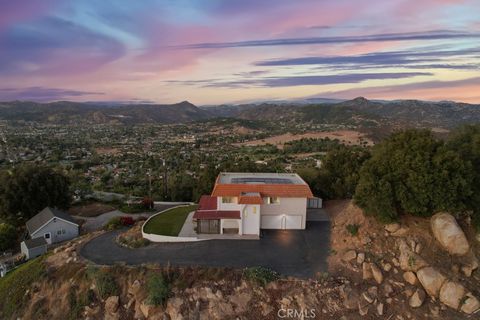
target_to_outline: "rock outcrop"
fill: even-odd
[[[463,255],[467,254],[470,248],[469,244],[463,231],[458,224],[455,218],[451,215],[443,212],[435,214],[431,219],[430,222],[433,234],[437,240],[442,246],[445,249],[451,254],[456,255]]]
[[[452,281],[446,281],[442,286],[440,290],[439,297],[440,301],[444,304],[454,309],[458,309],[458,308],[465,293],[465,288],[461,285]]]
[[[417,272],[418,279],[428,294],[433,297],[438,297],[441,288],[443,284],[446,280],[446,277],[442,275],[439,271],[432,267],[424,267]]]
[[[468,293],[465,297],[462,302],[461,311],[467,314],[472,314],[480,309],[480,301],[474,296],[470,293]]]

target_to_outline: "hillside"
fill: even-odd
[[[223,106],[204,108],[214,115],[253,120],[283,120],[324,123],[356,125],[366,127],[383,126],[402,127],[406,126],[417,127],[427,127],[452,128],[462,124],[480,122],[480,106],[462,103],[450,102],[433,102],[414,100],[373,101],[360,97],[352,100],[333,103],[307,104],[281,104],[269,103],[232,106]]]
[[[85,123],[121,123],[126,124],[149,123],[181,123],[207,119],[211,117],[209,112],[198,108],[194,105],[186,101],[174,104],[166,105],[139,104],[117,105],[109,106],[98,104],[67,102],[65,101],[41,104],[33,102],[13,101],[15,102],[4,102],[0,103],[0,119],[12,121],[33,121],[43,123],[60,124]]]
[[[414,100],[372,101],[361,97],[352,100],[337,102],[336,101],[319,103],[289,102],[268,102],[256,104],[225,105],[198,107],[186,101],[168,105],[138,104],[124,104],[110,105],[90,103],[80,103],[64,101],[44,104],[40,103],[19,101],[9,102],[0,102],[0,120],[17,121],[33,121],[42,123],[61,124],[88,123],[105,124],[131,124],[154,123],[164,124],[181,123],[218,118],[236,118],[234,119],[303,123],[307,122],[327,124],[350,125],[367,128],[382,127],[388,127],[392,129],[400,127],[422,127],[450,129],[463,124],[480,122],[480,105],[451,102],[433,102]]]
[[[441,237],[451,236],[456,245],[459,241],[458,232],[463,233],[464,244],[469,248],[468,253],[461,256],[448,254],[450,249],[458,247],[440,242],[432,228],[429,218],[404,217],[396,224],[382,225],[372,217],[365,216],[361,210],[349,201],[340,200],[326,203],[326,210],[331,218],[330,253],[328,260],[328,272],[318,272],[313,280],[288,277],[268,277],[259,273],[253,276],[246,269],[191,267],[150,264],[135,267],[122,265],[96,266],[82,257],[82,246],[98,234],[89,234],[56,248],[48,255],[26,263],[0,280],[0,319],[155,319],[279,319],[283,309],[302,310],[303,314],[292,319],[442,319],[478,319],[480,303],[478,260],[479,244],[467,219],[459,219],[455,235],[441,232]],[[165,301],[154,306],[152,297],[164,297]],[[359,228],[352,233],[351,224]]]

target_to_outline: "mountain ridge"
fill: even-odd
[[[22,101],[0,102],[0,120],[19,122],[31,121],[43,123],[58,124],[85,123],[108,124],[138,124],[147,123],[170,124],[209,120],[215,118],[234,118],[248,120],[327,123],[365,126],[390,125],[440,127],[451,128],[462,124],[480,122],[480,105],[446,101],[437,102],[417,100],[393,100],[389,101],[369,100],[363,97],[358,97],[352,100],[338,101],[334,100],[330,101],[326,100],[320,103],[268,102],[235,105],[197,106],[187,101],[171,104],[101,104],[64,101],[45,103]]]

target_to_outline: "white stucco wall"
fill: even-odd
[[[260,209],[262,216],[269,215],[298,215],[302,216],[302,229],[305,229],[306,222],[307,200],[306,198],[280,198],[280,202],[275,204],[266,204],[260,205]]]
[[[238,202],[238,198],[236,197],[232,197],[233,201],[232,203],[222,203],[222,197],[218,197],[217,200],[217,206],[218,210],[241,210],[242,205],[240,205],[236,202]]]
[[[220,232],[222,235],[224,227],[225,228],[237,228],[239,229],[239,233],[237,234],[241,235],[242,233],[242,221],[239,219],[221,219],[220,222],[221,223],[220,228]]]
[[[261,212],[260,205],[245,205],[241,212],[242,218],[242,233],[247,234],[260,235],[260,218]]]

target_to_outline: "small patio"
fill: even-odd
[[[187,217],[181,230],[178,235],[179,238],[188,237],[196,238],[200,240],[213,240],[217,239],[238,240],[258,240],[260,236],[254,235],[250,235],[228,234],[198,234],[195,230],[196,227],[194,221],[193,217],[195,212],[191,212]]]

